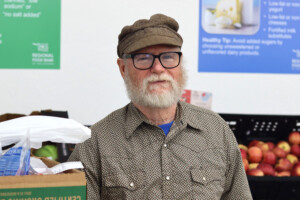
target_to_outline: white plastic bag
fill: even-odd
[[[74,169],[82,169],[84,168],[81,162],[80,161],[66,162],[55,165],[54,167],[48,168],[46,164],[41,160],[37,158],[33,157],[31,157],[30,172],[28,173],[33,174],[57,174],[63,172],[67,170]]]
[[[91,130],[79,123],[71,119],[67,119],[63,118],[48,116],[27,116],[5,121],[0,123],[0,141],[2,144],[2,146],[5,146],[16,143],[28,133],[29,133],[30,143],[30,147],[37,149],[42,146],[42,142],[49,141],[57,143],[72,143],[74,144],[82,142],[89,138],[91,134]]]

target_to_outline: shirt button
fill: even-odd
[[[168,147],[167,146],[166,142],[165,144],[163,144],[164,147]]]
[[[203,177],[203,181],[206,181],[206,179],[207,178]]]
[[[130,187],[134,188],[132,187],[134,187],[134,183],[132,181],[130,184]]]
[[[166,180],[170,180],[170,176],[166,176]]]

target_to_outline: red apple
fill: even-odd
[[[259,163],[261,161],[263,154],[262,155],[262,151],[259,147],[255,146],[253,146],[249,148],[248,151],[248,160],[252,163]]]
[[[294,176],[300,176],[300,162],[296,162],[298,163],[294,164],[291,175]]]
[[[250,163],[249,165],[249,169],[254,169],[258,167],[259,163]]]
[[[273,150],[275,146],[276,145],[272,142],[265,142],[268,144],[269,148],[269,150]]]
[[[275,175],[280,177],[285,176],[291,176],[291,172],[289,171],[284,171],[280,172],[277,172]]]
[[[292,154],[288,154],[286,158],[290,161],[292,165],[296,163],[297,161],[298,163],[298,159],[297,156],[296,156]]]
[[[253,140],[248,144],[248,148],[252,147],[253,146],[259,146],[257,145],[264,143],[261,141],[257,140]]]
[[[278,147],[275,147],[273,150],[273,151],[278,158],[285,158],[287,154],[284,150]]]
[[[288,140],[291,145],[299,145],[300,143],[300,133],[295,131],[296,132],[291,132],[288,137]]]
[[[286,141],[280,141],[277,143],[277,147],[281,148],[282,149],[288,154],[290,152],[291,148],[288,142]]]
[[[262,170],[260,169],[256,169],[258,168],[254,169],[251,169],[247,171],[247,175],[254,176],[264,176],[264,174]]]
[[[275,166],[275,170],[279,172],[284,171],[290,171],[292,169],[292,165],[290,161],[289,160],[285,158],[281,158],[281,160],[280,158]]]
[[[300,161],[299,161],[295,163],[293,167],[297,167],[296,166],[300,167]]]
[[[260,164],[259,164],[257,168],[262,170],[265,176],[273,176],[275,175],[275,171],[273,167],[271,166],[273,165],[262,163]]]
[[[243,149],[240,149],[241,154],[242,158],[243,159],[247,159],[247,151]]]
[[[266,153],[265,151],[262,162],[263,163],[274,165],[276,164],[276,160],[277,158],[274,152],[270,151],[267,151]]]
[[[244,168],[246,172],[249,168],[249,164],[247,159],[242,159]]]
[[[291,153],[298,157],[300,157],[300,145],[292,145],[291,148]]]
[[[261,148],[262,152],[265,152],[269,150],[269,145],[266,143],[261,143],[257,145],[259,146],[257,147]]]

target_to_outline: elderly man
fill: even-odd
[[[182,62],[181,48],[183,41],[178,32],[179,25],[173,18],[160,14],[155,14],[148,20],[140,20],[129,26],[124,27],[119,35],[118,52],[118,66],[125,83],[128,95],[131,101],[128,105],[112,113],[102,120],[92,126],[92,135],[90,139],[76,146],[69,160],[81,160],[84,166],[86,175],[88,199],[156,199],[210,199],[246,200],[252,199],[239,151],[235,138],[225,122],[216,114],[208,110],[179,101],[186,82],[186,74]]]

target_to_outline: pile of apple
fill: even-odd
[[[276,144],[272,142],[265,142],[257,140],[254,140],[249,143],[248,146],[241,144],[239,144],[240,151],[242,156],[244,167],[247,175],[254,176],[300,176],[300,132],[291,132],[288,136],[288,141],[281,140]]]

